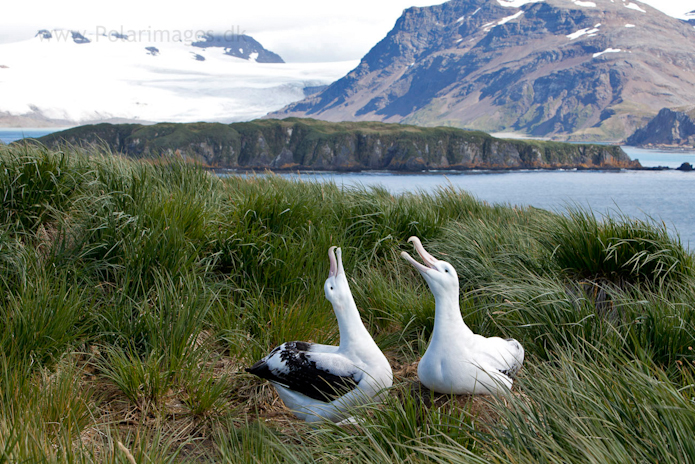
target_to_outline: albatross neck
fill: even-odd
[[[339,351],[345,353],[345,352],[358,351],[375,344],[369,333],[362,322],[360,315],[353,298],[351,294],[349,297],[337,303],[334,308],[339,327],[340,336]]]
[[[456,292],[441,292],[435,295],[435,321],[434,325],[433,338],[439,333],[455,333],[459,336],[471,336],[473,333],[463,320],[460,309],[459,298],[457,288]]]

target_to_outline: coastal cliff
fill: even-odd
[[[656,117],[649,121],[647,125],[635,131],[626,141],[627,145],[650,147],[691,147],[695,146],[695,108],[688,112],[672,110],[668,108],[663,108]]]
[[[289,118],[284,120],[261,120],[230,124],[208,123],[139,125],[135,124],[103,124],[82,126],[51,134],[37,139],[43,144],[54,147],[66,144],[77,145],[104,145],[112,151],[139,158],[177,155],[200,162],[210,167],[239,169],[308,170],[376,170],[409,171],[448,169],[454,170],[481,169],[639,168],[639,162],[631,160],[619,146],[499,139],[482,132],[443,127],[430,128],[375,122],[353,122],[333,123],[308,119]]]

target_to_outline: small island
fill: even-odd
[[[376,170],[401,171],[486,169],[493,170],[538,169],[605,169],[642,168],[638,161],[633,161],[619,146],[591,144],[573,144],[545,141],[500,139],[483,132],[446,127],[424,127],[376,122],[328,122],[311,119],[288,118],[283,120],[265,119],[230,124],[210,123],[108,124],[86,125],[47,135],[38,139],[42,143],[53,148],[68,144],[80,146],[102,146],[114,152],[137,158],[145,158],[177,155],[213,168],[245,170],[310,170],[353,171]]]
[[[643,127],[636,130],[625,142],[629,145],[650,148],[688,148],[695,147],[695,108],[681,111],[667,108],[663,108],[658,114]]]

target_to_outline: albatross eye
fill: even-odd
[[[332,285],[330,288],[330,290],[333,290],[334,289]]]

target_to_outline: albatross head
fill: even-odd
[[[450,292],[455,292],[458,296],[459,284],[458,277],[455,270],[452,265],[445,261],[439,260],[435,258],[425,250],[421,242],[418,237],[413,236],[408,239],[408,242],[413,243],[415,249],[424,263],[424,265],[420,263],[413,258],[406,252],[402,252],[401,256],[407,260],[424,277],[434,295]]]
[[[324,285],[325,296],[333,304],[334,308],[343,308],[351,299],[351,293],[342,263],[342,252],[340,248],[333,246],[328,251],[330,266],[329,276]]]

